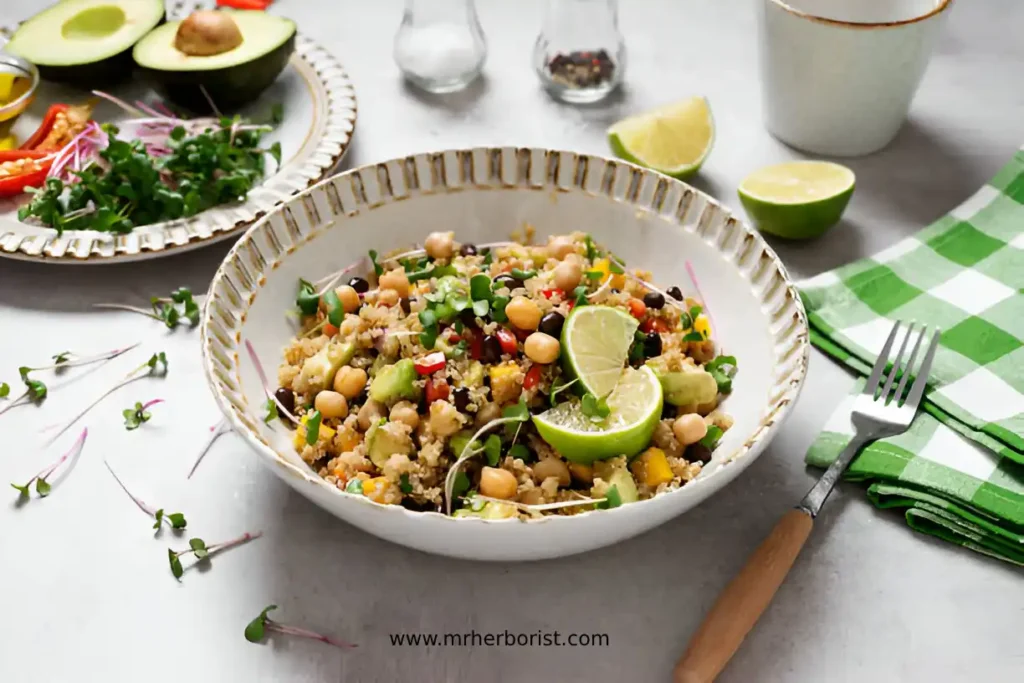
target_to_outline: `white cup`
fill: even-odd
[[[937,35],[953,0],[756,0],[760,3],[759,38],[765,125],[771,134],[791,146],[813,153],[835,156],[859,156],[882,149],[893,139],[905,119],[916,90],[925,71]]]

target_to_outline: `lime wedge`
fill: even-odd
[[[598,397],[605,397],[615,388],[619,380],[638,326],[638,321],[623,310],[605,306],[588,306],[577,306],[565,322],[561,336],[562,360],[564,369],[569,376],[578,379],[583,393],[588,392]]]
[[[662,412],[663,395],[660,383],[650,367],[644,366],[639,369],[629,368],[620,371],[620,380],[607,400],[611,413],[602,421],[596,423],[582,413],[579,400],[568,401],[532,418],[541,437],[564,457],[574,462],[587,463],[620,455],[634,456],[648,445]]]
[[[822,161],[793,161],[766,167],[756,171],[743,180],[738,189],[740,200],[757,228],[763,232],[791,239],[806,239],[819,236],[838,222],[850,199],[855,187],[855,175],[850,169],[838,164]]]
[[[705,97],[695,96],[681,102],[660,107],[656,109],[621,120],[610,127],[608,131],[609,144],[614,154],[627,160],[679,179],[684,179],[697,172],[711,150],[714,140],[714,123],[709,105]]]

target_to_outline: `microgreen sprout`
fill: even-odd
[[[194,473],[206,455],[211,449],[216,440],[231,430],[227,420],[223,420],[210,428],[210,434],[188,474],[186,478],[191,478]]]
[[[319,433],[322,420],[322,415],[319,410],[314,410],[306,415],[306,421],[305,425],[306,435],[305,440],[308,445],[312,445],[316,444],[319,438]]]
[[[194,299],[191,290],[185,286],[172,291],[169,297],[154,297],[150,299],[151,309],[146,309],[134,306],[114,303],[99,303],[93,305],[98,308],[121,310],[137,313],[164,323],[170,330],[182,324],[186,324],[190,327],[194,327],[199,324],[200,310],[198,304]]]
[[[2,382],[0,385],[0,398],[7,398],[10,393],[10,387],[8,383]]]
[[[209,562],[214,554],[225,551],[261,537],[263,532],[246,533],[239,537],[225,542],[207,544],[202,538],[194,537],[189,539],[189,549],[178,551],[168,548],[169,565],[173,576],[180,581],[185,569],[181,562],[181,558],[190,554],[194,556],[197,563],[205,561]]]
[[[266,414],[263,420],[265,424],[269,424],[280,416],[277,407],[277,405],[273,398],[268,398],[263,406],[266,411]]]
[[[78,413],[61,428],[47,443],[51,443],[62,434],[72,427],[75,423],[107,397],[128,384],[144,377],[153,377],[160,378],[165,377],[168,371],[168,364],[165,352],[161,351],[152,355],[147,361],[131,371],[122,379],[103,393]]]
[[[124,409],[122,412],[124,419],[124,425],[127,431],[135,430],[144,423],[149,421],[153,415],[147,409],[152,406],[164,402],[163,399],[154,399],[144,403],[136,402],[133,408]]]
[[[250,357],[253,362],[262,386],[265,396],[269,399],[274,401],[280,414],[286,417],[293,423],[299,423],[299,419],[281,403],[270,389],[266,374],[253,346],[249,340],[245,340],[244,344]]]
[[[131,493],[106,460],[104,460],[104,464],[119,486],[140,509],[154,520],[153,528],[159,532],[165,524],[175,530],[186,528],[187,524],[185,517],[182,513],[166,513],[163,508],[155,509],[148,505],[145,501]]]
[[[579,381],[579,378],[574,379],[569,382],[564,382],[561,378],[557,378],[552,382],[551,391],[549,395],[549,403],[553,408],[556,404],[556,399],[558,395],[566,390]]]
[[[588,392],[582,397],[581,406],[581,411],[583,415],[589,418],[591,422],[599,423],[609,416],[611,411],[609,406],[605,397],[599,398],[593,394]]]
[[[303,638],[315,640],[344,649],[350,649],[357,646],[335,638],[302,628],[291,626],[272,620],[267,616],[269,612],[277,609],[277,605],[269,605],[261,611],[259,615],[248,624],[244,631],[245,639],[252,643],[261,643],[268,632],[273,632]]]
[[[378,253],[374,250],[369,250],[368,255],[370,261],[374,272],[377,277],[383,274],[384,270],[378,261]]]
[[[729,394],[732,390],[732,379],[737,370],[737,362],[735,356],[730,356],[720,355],[705,365],[705,370],[710,373],[717,383],[719,392],[723,394]]]
[[[59,353],[52,356],[51,357],[55,365],[60,366],[65,364],[69,362],[72,351],[63,351]]]
[[[65,473],[69,472],[82,450],[88,434],[88,429],[84,428],[78,438],[69,450],[62,455],[56,462],[42,470],[23,485],[11,484],[14,489],[18,491],[20,500],[27,500],[30,495],[29,487],[34,483],[37,494],[41,497],[46,497],[51,491],[51,484],[48,480],[58,468],[71,459],[71,463]]]

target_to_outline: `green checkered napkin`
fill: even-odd
[[[920,232],[879,253],[803,282],[802,293],[810,322],[812,344],[858,372],[867,375],[896,319],[919,322],[943,329],[922,410],[907,433],[870,444],[853,462],[846,477],[870,483],[867,495],[879,507],[902,507],[912,528],[1006,560],[1024,564],[1024,148],[988,184],[951,213]],[[854,431],[849,419],[853,395],[837,410],[806,457],[810,465],[827,466],[843,448]]]

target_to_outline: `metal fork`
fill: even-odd
[[[909,427],[920,405],[937,347],[941,331],[935,328],[917,373],[912,371],[928,326],[920,326],[907,363],[902,362],[916,323],[909,324],[890,371],[885,375],[889,356],[902,323],[896,321],[860,394],[856,397],[852,412],[852,421],[856,431],[847,446],[798,505],[781,519],[770,534],[748,559],[744,567],[724,590],[692,639],[674,671],[674,683],[709,683],[721,672],[766,608],[787,575],[810,533],[815,518],[840,477],[861,447],[872,441],[902,433]],[[916,377],[905,398],[904,391],[912,373]]]

